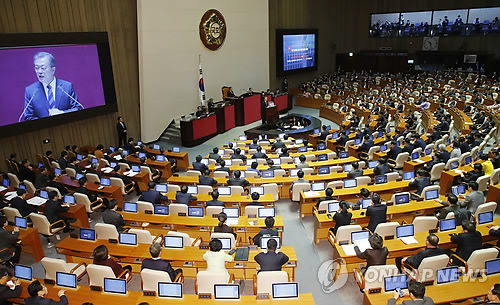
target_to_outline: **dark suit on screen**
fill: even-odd
[[[41,82],[38,81],[25,88],[25,106],[26,110],[24,116],[25,121],[33,120],[50,116],[49,115],[49,103],[46,96],[44,87]],[[79,104],[72,99],[78,100],[77,96],[73,88],[72,83],[67,81],[56,78],[55,99],[55,108],[65,112],[70,112],[83,109],[80,104]],[[64,93],[63,90],[70,95],[73,99]],[[27,104],[31,98],[31,103]]]

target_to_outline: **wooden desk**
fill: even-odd
[[[390,222],[392,221],[401,223],[404,221],[407,223],[412,223],[414,218],[418,216],[434,216],[434,212],[443,208],[443,205],[432,200],[418,202],[413,200],[409,204],[393,205],[387,207],[387,221]],[[322,240],[327,240],[329,235],[329,229],[335,227],[335,221],[326,214],[319,214],[317,211],[312,212],[315,217],[314,227],[315,229],[314,240],[317,245]],[[360,209],[362,210],[350,210],[352,213],[352,217],[351,224],[358,224],[365,228],[368,224],[370,218],[366,216],[366,210]]]
[[[441,172],[440,181],[440,194],[444,195],[451,192],[451,188],[453,185],[455,179],[459,177],[461,175],[453,170],[446,170],[448,171],[443,171]],[[467,172],[472,171],[473,167],[470,165],[466,165],[458,168],[459,170],[463,170]]]
[[[242,217],[244,210],[247,205],[253,201],[249,195],[238,195],[234,194],[230,196],[221,196],[217,199],[224,202],[226,207],[241,207],[240,212]],[[208,194],[199,194],[194,196],[198,199],[189,205],[196,206],[205,206],[206,202],[214,199]],[[263,203],[264,206],[269,207],[274,207],[274,202],[275,202],[273,194],[265,194],[260,196],[258,202]],[[176,192],[169,192],[165,194],[170,202],[175,202],[176,196]]]
[[[319,99],[311,98],[313,97],[296,96],[295,105],[296,106],[304,107],[309,108],[320,109],[320,107],[324,104],[328,102],[327,100]]]
[[[425,157],[421,157],[418,159],[424,162],[409,161],[405,161],[403,167],[403,171],[405,172],[414,171],[419,168],[422,167],[429,162],[432,161],[432,157],[430,156],[423,156]]]
[[[177,161],[176,166],[176,167],[180,169],[187,170],[189,163],[188,153],[186,152],[181,152],[177,153],[169,151],[164,151],[163,154],[169,158],[175,159]],[[148,147],[145,147],[146,152],[153,154],[161,154],[160,150],[156,150]]]
[[[37,229],[30,227],[26,229],[19,228],[19,238],[22,242],[23,246],[23,252],[31,253],[37,263],[38,262],[44,257],[45,257],[44,250],[41,243],[39,234]],[[13,227],[9,225],[6,228],[7,230],[12,231]]]
[[[486,202],[497,202],[499,205],[500,203],[500,184],[495,185],[491,185],[491,183],[488,188],[488,192],[486,200]]]
[[[331,106],[327,105],[322,105],[320,108],[320,117],[325,118],[335,123],[339,126],[341,126],[344,119],[347,114],[348,113],[342,112],[341,112],[337,109],[338,110],[334,110]]]
[[[122,191],[119,186],[110,186],[99,189],[99,185],[92,183],[87,183],[87,189],[92,192],[102,194],[100,195],[109,198],[116,199],[119,207],[123,207],[123,203],[124,201]],[[59,176],[56,181],[63,184],[70,189],[74,191],[74,190],[80,186],[77,180],[75,180],[68,176]]]
[[[172,170],[170,162],[166,160],[162,162],[149,159],[147,159],[146,164],[147,164],[153,168],[157,169],[162,172],[162,174],[161,178],[163,179],[167,179],[172,176]],[[125,158],[126,160],[135,164],[141,164],[140,159],[134,156],[129,155]]]
[[[204,217],[169,216],[139,213],[120,212],[129,227],[143,228],[151,232],[155,236],[166,233],[171,230],[187,233],[194,238],[201,237],[205,241],[209,241],[214,228],[218,225],[218,219],[208,215]],[[249,218],[246,216],[239,216],[237,225],[230,225],[235,228],[235,232],[242,242],[247,243],[249,237],[253,237],[260,232],[261,228],[265,228],[264,218]],[[284,229],[284,225],[281,216],[276,215],[274,228],[278,230],[280,238]],[[145,227],[141,227],[144,222],[150,223]]]
[[[66,256],[67,262],[81,262],[92,263],[91,255],[94,249],[99,245],[106,245],[111,256],[116,257],[120,257],[121,264],[129,264],[133,267],[133,272],[140,272],[142,260],[146,258],[150,258],[149,248],[149,244],[139,244],[136,246],[129,246],[109,243],[107,240],[87,241],[74,239],[68,236],[56,246],[57,252]],[[186,247],[182,249],[163,249],[161,256],[164,260],[169,260],[174,268],[182,268],[185,276],[194,278],[198,272],[206,269],[206,263],[203,259],[203,254],[208,251],[197,247]],[[226,268],[230,273],[234,273],[236,278],[241,279],[252,279],[256,271],[257,264],[253,258],[261,251],[257,250],[250,250],[249,257],[247,262],[231,262],[226,264]],[[293,246],[283,246],[281,251],[289,256],[289,262],[283,266],[282,270],[287,271],[292,282],[295,278],[295,269],[297,265],[297,257]]]

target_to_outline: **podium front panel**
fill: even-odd
[[[244,98],[244,123],[245,125],[259,120],[261,119],[261,98],[260,94],[256,94],[256,95],[249,96]]]
[[[288,95],[281,95],[274,98],[274,103],[276,104],[278,111],[288,110]]]
[[[229,105],[225,107],[224,106],[225,122],[225,131],[226,131],[235,127],[236,126],[235,121],[235,106],[233,105]]]

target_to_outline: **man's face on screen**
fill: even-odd
[[[51,67],[49,59],[47,56],[36,59],[34,62],[35,69],[36,75],[39,81],[45,84],[47,84],[51,83],[54,78],[55,71],[55,67]]]

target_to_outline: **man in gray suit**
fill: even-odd
[[[425,296],[425,288],[424,284],[415,281],[411,281],[408,285],[408,292],[405,292],[405,296],[409,296],[412,300],[406,300],[401,303],[404,305],[433,305],[434,303],[431,298]],[[387,303],[389,305],[395,305],[400,296],[398,292],[394,290],[393,294],[393,298],[389,299]]]
[[[102,213],[103,222],[107,224],[111,224],[115,226],[118,232],[123,232],[124,230],[123,226],[125,225],[125,222],[122,215],[116,212],[117,208],[117,203],[115,199],[109,201],[107,205],[107,209]]]
[[[479,186],[477,182],[473,181],[472,181],[470,182],[469,183],[469,194],[465,195],[465,199],[462,204],[462,207],[467,208],[473,213],[475,213],[477,209],[478,206],[486,202],[485,201],[485,200],[483,192],[479,191],[478,190]]]
[[[359,177],[363,175],[363,170],[361,169],[359,169],[359,163],[356,161],[355,160],[352,164],[352,168],[347,175],[350,178],[354,178]]]
[[[304,179],[303,180],[304,174],[305,173],[301,170],[300,169],[297,173],[297,175],[298,179],[292,182],[290,186],[290,191],[291,193],[293,189],[293,185],[296,183],[309,183],[309,181]]]

